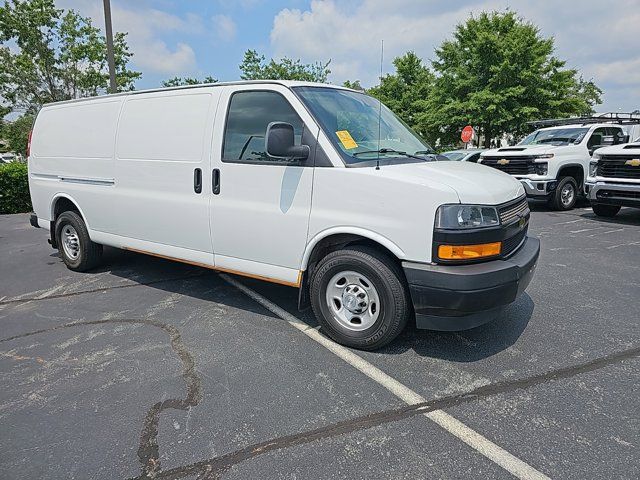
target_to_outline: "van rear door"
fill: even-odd
[[[216,267],[222,270],[237,271],[293,285],[298,283],[300,264],[306,244],[311,201],[314,159],[319,128],[290,90],[280,85],[246,85],[237,87],[225,87],[218,111],[214,135],[213,164],[215,171],[212,199],[211,222]],[[279,121],[294,125],[296,144],[304,143],[310,146],[311,154],[306,161],[289,161],[268,156],[265,150],[265,135],[268,123]]]
[[[209,194],[203,185],[210,185],[210,151],[214,117],[221,89],[213,87],[178,90],[130,95],[126,98],[120,118],[116,143],[116,202],[118,234],[129,239],[126,247],[211,265],[213,260],[209,221]]]

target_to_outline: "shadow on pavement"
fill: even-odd
[[[460,332],[441,332],[416,329],[415,324],[410,321],[405,330],[393,343],[375,352],[378,354],[400,354],[410,349],[423,356],[458,362],[471,362],[492,356],[514,344],[525,329],[533,313],[534,304],[531,298],[525,293],[494,321],[474,329]],[[123,277],[158,289],[257,313],[277,319],[274,314],[238,292],[222,280],[217,273],[201,268],[130,252],[108,249],[105,253],[105,267],[99,271],[110,271],[112,275]],[[297,311],[297,289],[245,278],[237,277],[240,281],[301,320],[314,327],[318,324],[311,310],[301,312]],[[155,280],[159,269],[164,271],[163,280]],[[181,276],[189,278],[188,282],[170,280]]]
[[[582,212],[579,216],[585,219],[593,220],[598,222],[619,225],[640,226],[640,209],[626,208],[622,208],[616,216],[612,217],[601,217],[590,211],[586,212]]]
[[[422,356],[457,362],[472,362],[492,356],[506,349],[515,343],[525,330],[532,316],[534,309],[534,303],[530,296],[525,293],[512,304],[506,307],[505,311],[497,318],[491,322],[473,329],[459,332],[443,332],[417,329],[411,322],[397,340],[376,353],[383,353],[398,354],[410,350]]]

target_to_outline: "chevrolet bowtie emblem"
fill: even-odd
[[[510,160],[504,158],[497,161],[497,164],[501,165],[505,165],[510,163]]]
[[[630,159],[632,160],[627,160],[625,163],[625,165],[627,165],[635,167],[639,167],[640,165],[640,159]]]

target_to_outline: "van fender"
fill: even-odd
[[[86,225],[88,230],[90,231],[90,227],[87,218],[82,209],[78,201],[66,192],[57,192],[52,198],[50,206],[50,210],[49,221],[53,221],[55,214],[55,205],[60,198],[64,198],[72,202],[78,209]]]
[[[383,246],[393,253],[397,258],[401,259],[405,258],[405,253],[399,246],[384,236],[369,230],[357,227],[351,227],[342,226],[338,227],[333,227],[322,231],[316,234],[307,244],[303,256],[300,270],[304,271],[308,268],[308,263],[314,248],[323,239],[333,235],[342,234],[351,234],[363,237],[373,241]]]

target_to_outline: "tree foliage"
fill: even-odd
[[[180,77],[176,76],[167,80],[162,81],[161,85],[164,87],[173,87],[189,85],[193,85],[213,83],[217,83],[219,81],[211,76],[205,76],[202,80],[194,77]]]
[[[34,115],[26,114],[13,121],[4,123],[0,132],[0,137],[7,143],[8,151],[12,151],[26,156],[26,153],[29,133],[32,128],[34,120]]]
[[[344,87],[360,91],[365,91],[360,82],[360,80],[351,81],[349,80],[345,80],[342,85]]]
[[[267,79],[276,80],[295,80],[326,83],[328,76],[331,72],[329,68],[330,60],[325,63],[319,62],[308,64],[304,64],[299,60],[293,60],[285,57],[278,61],[272,59],[267,63],[265,56],[259,54],[254,50],[246,50],[243,60],[239,67],[241,72],[241,79],[246,80],[263,80]]]
[[[583,80],[574,69],[565,68],[566,62],[554,57],[554,42],[552,38],[543,38],[536,26],[521,19],[514,12],[482,13],[457,26],[452,40],[445,41],[435,52],[436,58],[432,63],[436,74],[435,82],[430,96],[429,107],[420,118],[421,129],[433,131],[437,129],[446,140],[457,138],[460,131],[466,124],[473,124],[485,138],[485,147],[490,146],[491,140],[506,133],[520,135],[526,131],[526,122],[534,119],[589,114],[593,112],[593,106],[600,103],[602,91],[592,82]]]
[[[0,191],[2,194],[0,197],[0,214],[7,214],[28,212],[32,210],[28,181],[28,168],[26,163],[16,162],[0,165]]]
[[[434,75],[416,54],[411,51],[394,59],[395,73],[383,76],[379,85],[366,91],[371,95],[379,99],[410,126],[425,138],[430,138],[429,132],[425,127],[425,123],[421,121],[428,106],[427,103],[432,93],[434,79]]]
[[[55,8],[54,0],[7,0],[0,8],[0,61],[0,95],[13,109],[33,113],[44,103],[96,95],[106,91],[109,83],[106,42],[99,29],[93,26],[90,19],[81,16],[72,10],[66,11]],[[140,73],[128,69],[127,65],[132,56],[128,49],[124,33],[115,33],[114,40],[116,79],[119,90],[131,90]]]

